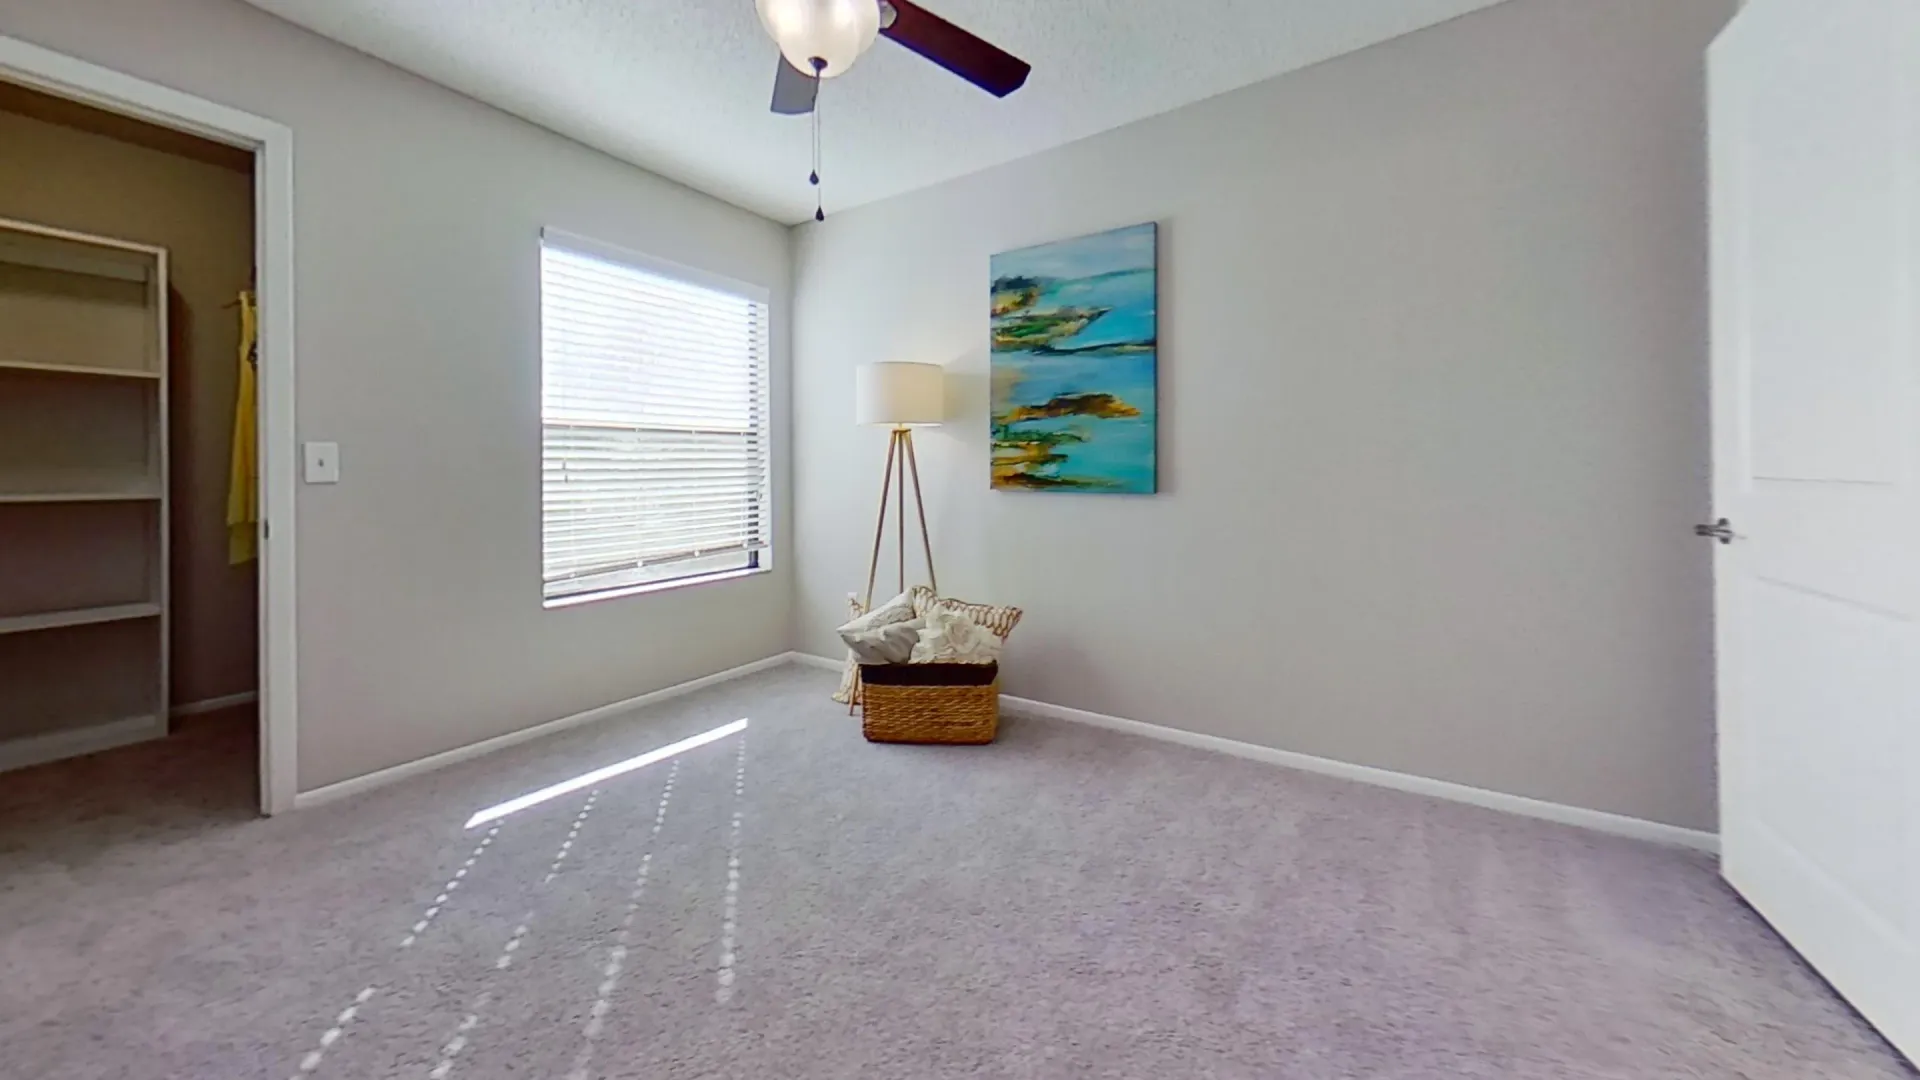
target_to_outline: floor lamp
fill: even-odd
[[[912,427],[938,425],[944,417],[944,369],[941,365],[905,362],[881,362],[861,366],[856,373],[856,422],[863,425],[887,425],[891,430],[873,549],[863,607],[870,611],[883,543],[890,495],[896,501],[896,537],[900,591],[906,590],[906,489],[911,478],[929,584],[938,592],[912,436]]]

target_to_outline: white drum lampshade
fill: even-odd
[[[944,418],[944,369],[941,365],[909,362],[880,362],[861,366],[856,373],[856,422],[865,425],[915,426],[940,424]]]

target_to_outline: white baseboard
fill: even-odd
[[[1270,764],[1642,840],[1716,853],[1720,843],[1717,834],[1600,811],[1478,788],[1461,784],[1354,764],[1010,696],[1002,695],[1002,707],[1009,713],[1043,719],[1074,722]],[[795,664],[837,671],[844,662],[800,652],[790,654]]]
[[[0,772],[8,771],[103,751],[164,737],[169,733],[166,718],[157,716],[144,716],[68,731],[64,731],[0,742]]]
[[[1008,713],[1089,725],[1290,768],[1631,838],[1717,853],[1719,842],[1716,834],[1600,811],[1473,787],[1468,785],[1364,766],[1004,695],[1001,703]]]
[[[836,660],[802,652],[795,651],[787,654],[788,658],[795,664],[837,672],[843,671],[845,662],[844,658]]]
[[[656,704],[709,687],[790,663],[792,654],[779,654],[758,661],[465,746],[297,794],[293,803],[296,811],[334,802],[507,748],[574,728],[605,720],[645,706]]]
[[[251,691],[176,705],[169,710],[169,716],[176,718],[207,714],[244,705],[256,703],[258,699],[258,692]]]

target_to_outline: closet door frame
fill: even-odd
[[[47,93],[251,151],[255,156],[255,259],[259,308],[259,447],[261,500],[259,620],[260,809],[267,816],[294,809],[298,784],[295,518],[296,462],[293,309],[293,131],[286,125],[0,34],[0,78]]]

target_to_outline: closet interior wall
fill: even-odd
[[[0,769],[165,733],[168,713],[210,702],[243,701],[258,688],[257,563],[230,563],[226,522],[240,327],[234,300],[253,275],[253,158],[247,152],[0,81],[0,217],[22,225],[0,229],[0,481],[0,689]]]

